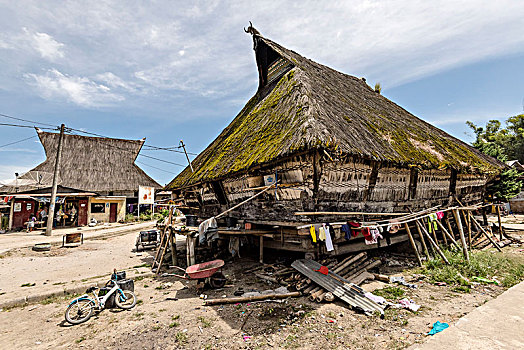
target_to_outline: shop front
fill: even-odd
[[[93,218],[98,222],[111,223],[115,222],[124,221],[126,212],[126,196],[101,196],[99,197],[91,197],[89,200],[89,211],[88,213],[89,219]]]

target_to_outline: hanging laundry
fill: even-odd
[[[436,213],[437,219],[441,220],[444,216],[444,212],[440,211],[439,211],[437,212]]]
[[[351,233],[352,237],[357,237],[360,232],[361,234],[362,229],[360,224],[356,222],[350,222],[348,221],[347,223],[351,230]]]
[[[368,245],[372,244],[376,244],[378,241],[378,239],[383,239],[383,237],[380,233],[378,228],[376,227],[370,227],[369,230],[369,237],[366,237],[365,235],[365,243]]]
[[[401,227],[398,220],[394,219],[392,219],[391,221],[390,219],[388,226],[386,227],[386,231],[387,231],[391,234],[398,232]]]
[[[316,243],[317,241],[316,233],[315,228],[313,225],[311,225],[310,230],[310,234],[312,238],[313,243]]]
[[[333,251],[334,249],[333,245],[332,240],[331,234],[332,228],[328,223],[325,227],[326,241],[326,250],[329,252]]]
[[[370,228],[366,227],[367,228],[362,228],[362,230],[361,231],[364,237],[366,242],[373,239],[370,232]]]
[[[323,241],[325,241],[326,240],[326,236],[325,227],[323,226],[319,228],[319,231],[318,240]]]
[[[432,232],[437,230],[437,222],[436,224],[437,219],[437,215],[434,213],[428,216],[429,221],[428,223],[429,233],[433,233]]]
[[[349,225],[348,224],[344,224],[341,226],[341,230],[344,234],[344,238],[347,240],[350,240],[351,238],[351,229]]]
[[[204,244],[205,244],[207,240],[207,236],[206,235],[208,231],[216,231],[217,225],[217,223],[215,217],[213,217],[204,221],[200,224],[198,229],[199,235],[199,243],[203,245]]]

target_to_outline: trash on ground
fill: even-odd
[[[433,335],[440,332],[449,327],[450,326],[446,323],[442,323],[439,321],[438,321],[434,323],[432,328],[428,334],[429,335]]]

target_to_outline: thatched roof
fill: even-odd
[[[235,118],[207,148],[197,156],[193,162],[194,173],[187,167],[166,187],[171,188],[184,187],[203,181],[221,178],[234,172],[244,171],[257,164],[261,164],[303,150],[328,148],[337,145],[337,149],[345,153],[370,159],[408,166],[414,165],[426,168],[452,167],[462,172],[495,172],[503,165],[492,157],[486,156],[467,144],[415,116],[370,88],[364,80],[340,72],[305,58],[262,36],[253,35],[260,83],[257,92]]]
[[[143,145],[146,140],[131,140],[70,135],[66,134],[63,140],[59,177],[61,186],[97,192],[116,191],[138,191],[138,185],[160,188],[161,186],[134,163]],[[59,134],[46,132],[38,130],[38,135],[46,153],[46,160],[30,172],[44,172],[53,173],[56,157]]]

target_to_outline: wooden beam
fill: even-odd
[[[467,245],[463,230],[463,229],[460,216],[458,209],[454,209],[453,212],[458,229],[460,237],[462,244],[462,248],[464,256],[467,262],[469,262],[469,257]]]
[[[499,231],[499,235],[501,242],[503,239],[503,228],[501,223],[501,219],[500,206],[498,205],[497,204],[496,208],[498,220]]]
[[[341,215],[342,216],[353,215],[380,216],[401,216],[410,214],[408,213],[376,213],[370,212],[372,213],[366,212],[295,212],[294,215],[301,216],[325,215],[333,215],[337,216]]]
[[[430,260],[431,258],[430,254],[425,241],[424,238],[424,237],[420,228],[419,225],[416,224],[416,226],[419,236],[419,238],[422,244],[427,260]]]
[[[478,222],[474,217],[472,217],[473,221],[476,225],[489,240],[496,249],[500,252],[502,252],[501,248],[498,245],[490,236]]]
[[[417,225],[422,227],[421,228],[422,232],[426,235],[426,237],[430,243],[446,263],[447,264],[449,265],[450,264],[443,252],[441,250],[436,242],[434,242],[430,235],[418,220],[416,220]]]
[[[422,261],[417,248],[409,227],[408,223],[405,223],[404,225],[410,242],[413,249],[417,258],[417,260],[419,264],[419,266],[423,266]]]
[[[447,236],[450,240],[450,241],[456,248],[460,250],[460,248],[456,241],[455,240],[442,224],[441,222],[437,220],[437,224],[438,224],[442,232],[443,232],[443,236],[445,237]]]
[[[260,243],[259,252],[259,261],[262,265],[263,263],[263,255],[264,241],[264,237],[262,236],[260,236],[259,245]]]

